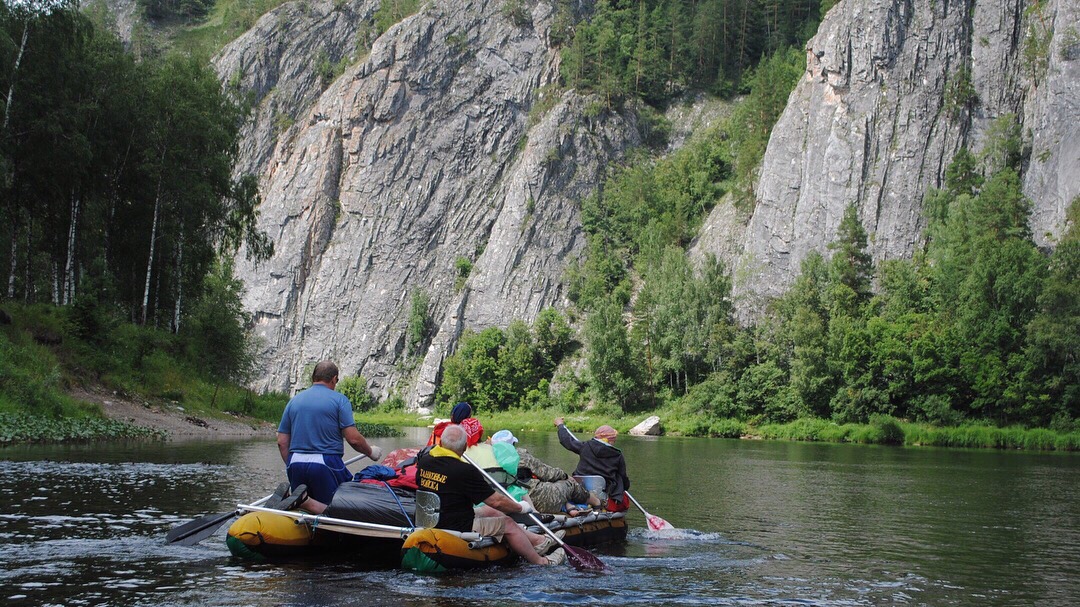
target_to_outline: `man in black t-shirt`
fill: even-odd
[[[561,547],[546,558],[541,554],[556,543],[540,535],[531,533],[518,526],[506,513],[526,513],[535,510],[526,502],[517,502],[493,490],[479,471],[461,458],[466,446],[467,434],[459,425],[450,425],[444,429],[441,439],[441,446],[437,446],[417,461],[417,481],[419,489],[438,494],[440,499],[439,528],[464,532],[471,531],[505,541],[513,551],[535,565],[560,564],[567,559]],[[473,504],[482,503],[486,505],[474,511]]]

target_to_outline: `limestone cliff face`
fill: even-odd
[[[305,77],[317,55],[335,55],[324,47],[329,38],[343,37],[342,50],[361,37],[375,2],[345,4],[353,20],[333,16],[335,3],[315,4],[306,15],[291,3],[264,17],[255,30],[226,49],[216,62],[224,80],[237,73],[242,86],[263,92],[264,101],[288,87],[282,107],[298,108],[293,126],[276,132],[258,123],[248,134],[247,168],[260,174],[263,197],[260,225],[276,241],[275,257],[257,266],[240,259],[237,273],[247,284],[246,306],[254,315],[262,341],[260,387],[286,390],[306,384],[305,368],[323,357],[337,360],[345,374],[363,373],[382,396],[399,386],[412,406],[429,403],[442,361],[464,329],[506,325],[516,317],[529,321],[545,306],[565,305],[561,279],[565,266],[580,254],[585,244],[578,213],[581,198],[593,190],[605,164],[639,141],[635,123],[615,114],[589,118],[586,101],[573,93],[560,97],[544,115],[529,115],[544,86],[556,79],[558,54],[545,42],[553,11],[547,3],[532,4],[531,23],[516,23],[503,14],[499,0],[435,2],[378,37],[369,54],[323,90]],[[435,333],[417,356],[406,355],[406,332],[411,296],[421,290],[430,296]],[[458,258],[468,258],[474,266],[462,289],[456,286]],[[307,35],[310,27],[325,27],[327,33]]]
[[[252,120],[243,129],[237,172],[259,175],[266,172],[278,138],[295,136],[306,125],[301,121],[311,118],[308,111],[329,83],[320,71],[348,61],[374,32],[370,23],[378,4],[377,0],[358,1],[341,3],[329,0],[287,3],[261,17],[250,31],[220,52],[214,62],[220,78],[245,102],[253,106]]]
[[[442,364],[464,330],[506,325],[515,318],[530,321],[546,306],[565,307],[563,271],[584,250],[579,201],[597,188],[607,165],[640,141],[633,118],[591,110],[589,101],[572,92],[538,103],[558,74],[558,53],[546,42],[554,11],[549,1],[530,2],[527,22],[504,15],[500,0],[440,0],[393,27],[330,83],[321,72],[366,49],[372,38],[376,0],[320,1],[281,5],[215,59],[221,79],[255,102],[255,117],[245,134],[240,171],[258,174],[263,196],[260,225],[276,242],[276,255],[257,267],[239,258],[237,273],[247,284],[246,306],[255,316],[263,366],[257,387],[288,390],[306,385],[306,368],[323,357],[338,361],[345,375],[363,373],[379,396],[398,390],[412,407],[430,403]],[[766,297],[782,294],[811,250],[826,251],[848,204],[856,203],[876,260],[908,257],[922,243],[922,200],[928,188],[941,186],[948,163],[963,145],[979,152],[991,123],[1004,113],[1018,115],[1031,152],[1024,171],[1024,191],[1033,201],[1032,229],[1041,244],[1050,244],[1063,227],[1064,209],[1080,191],[1080,41],[1076,0],[1048,0],[1033,14],[1025,0],[840,0],[807,47],[807,70],[773,132],[760,173],[753,213],[745,217],[721,202],[707,219],[692,254],[715,253],[732,267],[738,304],[744,318],[753,317]],[[405,351],[410,298],[421,291],[430,297],[434,332],[415,354]],[[1032,24],[1053,35],[1040,63],[1023,57]],[[968,73],[976,100],[960,108],[945,101],[960,73]],[[458,284],[457,261],[463,258],[474,264],[467,280]]]
[[[1075,40],[1076,2],[1046,1],[1039,15],[1025,17],[1025,0],[917,2],[913,0],[842,0],[832,9],[807,47],[807,70],[772,133],[761,171],[753,214],[746,221],[721,204],[708,220],[695,254],[712,251],[727,259],[735,273],[735,289],[744,318],[754,316],[765,298],[782,294],[797,275],[802,261],[811,250],[823,251],[834,236],[847,204],[854,203],[871,238],[870,248],[876,260],[909,257],[923,238],[922,200],[928,188],[942,186],[946,168],[961,145],[979,151],[992,120],[1008,112],[1018,116],[1033,152],[1025,172],[1024,189],[1035,205],[1031,225],[1041,244],[1049,244],[1062,229],[1065,207],[1080,191],[1078,90],[1080,64]],[[1034,68],[1022,56],[1032,19],[1055,31],[1044,71]],[[965,69],[978,99],[965,110],[946,102],[948,90]]]

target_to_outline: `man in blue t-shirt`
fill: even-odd
[[[277,442],[293,492],[302,485],[306,485],[306,500],[301,491],[289,503],[289,507],[300,507],[314,514],[322,514],[338,486],[353,477],[343,462],[343,439],[355,449],[377,463],[382,451],[376,446],[370,445],[356,427],[351,403],[346,396],[335,391],[339,372],[337,366],[328,360],[317,364],[312,374],[312,386],[294,396],[286,406],[277,432]]]

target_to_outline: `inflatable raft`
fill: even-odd
[[[321,557],[333,555],[358,560],[372,566],[405,568],[418,571],[430,572],[514,564],[520,559],[503,544],[477,534],[425,528],[416,523],[415,494],[407,489],[395,488],[383,483],[349,482],[340,486],[325,513],[317,516],[298,511],[284,511],[252,505],[240,505],[242,515],[228,530],[226,543],[232,555],[246,560],[257,561]],[[545,524],[552,530],[566,529],[566,544],[585,547],[625,540],[627,532],[625,513],[594,512],[579,516],[545,516]],[[532,522],[526,517],[521,522]]]

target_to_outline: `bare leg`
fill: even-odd
[[[474,510],[475,516],[480,517],[503,517],[507,515],[501,511],[486,505],[482,505]],[[507,517],[514,527],[523,533],[528,539],[534,548],[544,542],[546,536],[534,533],[524,530]]]
[[[323,513],[327,507],[326,505],[319,501],[309,497],[299,505],[299,508],[309,513],[318,515]]]
[[[515,552],[527,560],[532,564],[541,565],[548,565],[548,560],[544,557],[542,557],[536,552],[533,544],[528,536],[533,534],[528,534],[523,530],[510,518],[506,517],[504,520],[504,536],[507,543],[511,548]]]

